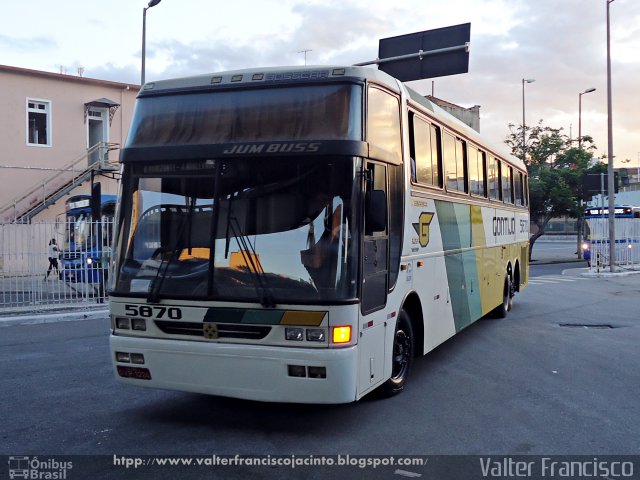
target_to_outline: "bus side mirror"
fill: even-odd
[[[382,232],[386,230],[387,218],[387,202],[386,193],[382,190],[371,190],[366,197],[365,214],[365,234],[371,234],[375,232]]]

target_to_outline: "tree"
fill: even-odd
[[[601,172],[606,166],[593,158],[592,151],[596,148],[590,136],[582,136],[582,149],[572,145],[579,140],[572,140],[562,133],[562,128],[558,129],[542,125],[542,119],[537,126],[525,128],[525,143],[523,143],[523,126],[509,125],[510,133],[505,142],[511,149],[512,154],[521,159],[526,151],[525,163],[528,171],[531,219],[539,229],[530,238],[530,255],[536,240],[545,233],[546,226],[552,218],[565,215],[577,218],[580,232],[582,227],[583,213],[582,200],[586,198],[584,187],[585,174]]]

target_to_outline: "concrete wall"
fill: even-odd
[[[480,106],[476,105],[469,108],[465,108],[430,95],[425,97],[446,111],[479,133],[480,131]]]

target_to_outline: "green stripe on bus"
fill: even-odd
[[[460,331],[482,315],[482,309],[480,285],[478,278],[478,266],[475,250],[463,252],[445,254],[445,264],[456,332]],[[472,239],[471,206],[442,201],[435,202],[442,239],[443,249],[446,252],[470,248]]]

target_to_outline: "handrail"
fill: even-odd
[[[79,169],[77,168],[81,162],[86,161],[96,152],[106,152],[119,149],[119,144],[110,142],[99,142],[88,149],[80,156],[62,167],[53,175],[46,178],[30,188],[26,193],[15,198],[0,208],[0,221],[16,220],[24,215],[39,204],[46,205],[47,201],[54,195],[66,186],[74,184],[78,179],[89,171],[102,169],[111,164],[115,165],[118,162],[105,162],[102,158],[94,163],[83,168]],[[7,219],[7,211],[14,210],[13,215]],[[64,178],[66,173],[70,173],[72,177],[66,180]],[[32,200],[26,205],[22,205],[25,200]],[[22,210],[20,214],[17,211]]]

